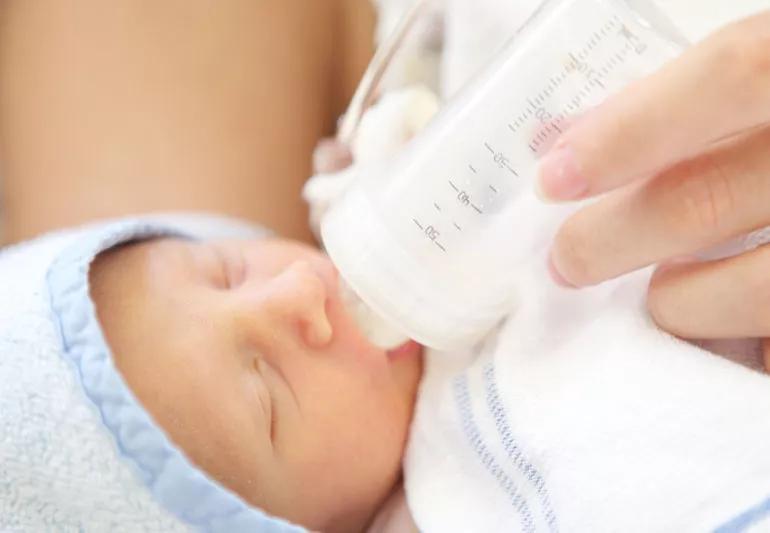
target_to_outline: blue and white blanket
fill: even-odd
[[[305,531],[255,510],[193,466],[165,435],[137,401],[117,371],[97,321],[88,291],[88,271],[91,261],[100,252],[125,241],[179,233],[194,238],[225,236],[231,238],[263,236],[264,232],[220,218],[193,216],[175,216],[107,223],[50,235],[0,252],[0,532],[164,532],[185,531],[290,533]]]

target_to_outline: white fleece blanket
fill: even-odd
[[[429,353],[405,463],[405,487],[409,506],[419,530],[429,532],[607,532],[770,531],[770,377],[662,333],[650,322],[643,303],[650,272],[641,272],[587,291],[574,292],[556,288],[545,272],[545,254],[553,233],[569,209],[545,206],[532,193],[520,208],[528,210],[532,261],[518,270],[517,312],[473,353]],[[441,95],[452,95],[529,13],[538,1],[447,0],[444,20]],[[660,3],[693,40],[726,22],[770,5],[767,0],[699,1],[670,0]],[[402,133],[411,129],[408,109],[425,100],[422,92],[401,91],[388,97],[363,130]],[[432,50],[415,48],[411,64],[431,65]],[[382,9],[402,10],[404,1],[382,0]],[[416,81],[405,77],[410,69],[399,69],[400,81]],[[365,172],[367,162],[346,174]],[[367,154],[367,147],[355,146],[354,153]],[[738,245],[754,245],[766,239],[752,240]],[[390,11],[383,23],[396,18]],[[395,127],[400,119],[408,128]]]

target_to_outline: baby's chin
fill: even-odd
[[[396,384],[403,393],[408,396],[410,402],[414,402],[422,375],[423,369],[423,352],[424,348],[418,343],[414,341],[408,341],[407,343],[393,350],[387,351],[386,354],[393,377]]]
[[[401,345],[386,351],[387,356],[391,362],[395,362],[401,359],[408,358],[420,358],[423,350],[423,346],[413,340],[409,340]]]

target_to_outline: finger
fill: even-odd
[[[695,338],[702,339],[770,337],[770,247],[765,246],[739,256],[706,263],[685,263],[665,266],[658,270],[651,281],[648,297],[648,308],[653,319],[661,328],[683,338]]]
[[[557,280],[575,287],[591,285],[674,256],[694,253],[770,223],[770,127],[760,132],[724,143],[698,158],[675,166],[652,180],[611,194],[576,213],[562,226],[556,236],[551,253],[551,267],[557,274]]]
[[[695,153],[716,140],[770,121],[770,11],[727,27],[688,51],[656,73],[613,97],[564,134],[540,165],[539,189],[546,198],[554,200],[573,200],[613,189],[666,167]]]
[[[352,156],[349,148],[342,143],[334,139],[323,139],[318,143],[313,155],[313,160],[314,172],[318,174],[330,173],[342,170],[352,164]]]

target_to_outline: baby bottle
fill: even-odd
[[[517,234],[527,231],[526,214],[516,207],[523,195],[533,194],[538,159],[563,130],[570,117],[596,105],[631,82],[653,72],[680,53],[687,42],[649,0],[548,0],[490,63],[437,116],[389,166],[358,181],[322,220],[321,233],[325,248],[349,288],[373,342],[392,346],[407,337],[441,351],[474,345],[511,309],[512,273],[520,255],[515,254]]]

